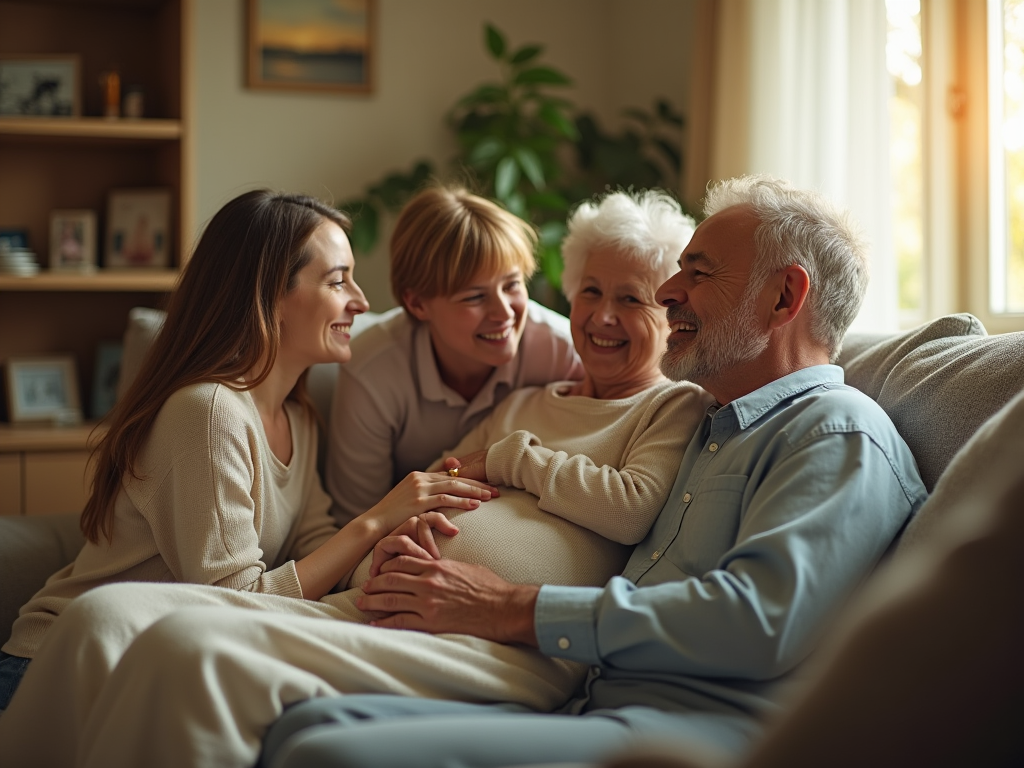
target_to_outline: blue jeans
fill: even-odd
[[[0,712],[6,710],[23,677],[31,659],[13,656],[0,651]]]

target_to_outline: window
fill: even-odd
[[[1024,0],[886,0],[888,27],[886,60],[890,81],[890,154],[893,246],[898,260],[900,320],[906,327],[947,312],[968,311],[980,317],[991,332],[1024,329]]]
[[[1024,313],[1024,0],[991,0],[988,4],[988,52],[990,208],[990,303],[993,313]]]

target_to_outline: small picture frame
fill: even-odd
[[[368,94],[372,92],[375,12],[374,0],[300,0],[247,0],[247,84],[249,88]]]
[[[123,353],[123,344],[115,341],[99,342],[97,348],[94,372],[92,399],[91,418],[97,420],[103,419],[116,403]]]
[[[76,55],[52,55],[0,54],[0,116],[41,117],[76,117],[81,114],[79,60]]]
[[[49,265],[51,270],[86,272],[94,271],[97,263],[96,252],[96,213],[91,210],[54,210],[50,216],[50,258]]]
[[[79,424],[82,418],[75,362],[72,357],[8,359],[6,366],[6,374],[8,398],[8,411],[11,422],[51,422],[63,425]]]
[[[107,213],[105,267],[114,269],[131,268],[165,268],[170,266],[170,225],[171,193],[169,189],[157,188],[111,190],[109,195]]]

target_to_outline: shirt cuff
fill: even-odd
[[[541,587],[536,603],[534,620],[539,649],[548,656],[568,659],[588,664],[600,664],[600,658],[597,645],[596,630],[597,605],[605,591],[599,587],[570,587],[546,585]]]

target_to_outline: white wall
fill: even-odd
[[[249,90],[244,87],[244,0],[198,0],[194,15],[195,95],[196,221],[201,227],[223,203],[249,187],[266,186],[338,200],[352,196],[390,170],[407,169],[419,158],[428,158],[442,167],[454,153],[453,138],[443,122],[446,110],[473,86],[497,75],[483,48],[483,23],[488,20],[504,32],[513,46],[529,43],[545,44],[544,61],[562,69],[576,81],[568,96],[611,128],[622,106],[649,106],[655,96],[666,96],[685,112],[689,93],[689,47],[693,0],[378,0],[376,89],[370,97]],[[357,277],[374,309],[385,309],[393,304],[387,285],[386,249],[379,247],[374,255],[357,263]]]

